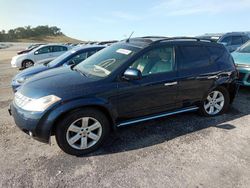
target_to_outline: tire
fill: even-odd
[[[220,115],[224,113],[228,110],[230,103],[230,99],[228,90],[225,87],[219,86],[208,94],[205,98],[200,107],[199,111],[201,115],[209,117],[214,116]]]
[[[55,137],[58,145],[64,152],[71,155],[80,156],[90,153],[96,150],[101,146],[108,136],[110,131],[110,127],[108,118],[101,112],[95,109],[91,108],[86,108],[86,109],[74,111],[68,114],[57,124]]]
[[[22,64],[22,66],[24,69],[34,66],[34,62],[30,60],[24,60]]]

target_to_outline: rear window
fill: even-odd
[[[206,48],[202,46],[182,46],[180,47],[179,48],[179,56],[180,54],[179,61],[180,61],[179,68],[181,70],[191,69],[200,67],[204,67],[209,65],[209,54]]]

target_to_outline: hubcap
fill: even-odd
[[[25,67],[27,68],[33,66],[33,63],[30,61],[29,61],[25,63]]]
[[[91,117],[83,117],[85,118],[81,118],[75,121],[69,126],[67,131],[66,136],[67,141],[70,146],[76,149],[83,150],[91,147],[95,145],[99,140],[102,134],[102,127],[99,121]]]
[[[206,112],[210,115],[214,115],[219,113],[222,109],[224,105],[224,101],[225,101],[223,94],[219,91],[212,91],[208,96],[205,102],[204,103],[204,108]]]

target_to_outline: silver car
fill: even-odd
[[[41,64],[52,61],[53,60],[70,49],[71,47],[66,46],[57,44],[50,44],[46,45],[42,45],[34,49],[27,53],[18,55],[13,57],[11,62],[11,66],[14,67],[22,68],[26,68],[30,67],[34,65]]]

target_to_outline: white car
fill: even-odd
[[[13,67],[17,67],[21,69],[23,68],[27,68],[37,64],[40,64],[51,61],[70,49],[70,47],[69,46],[53,44],[48,44],[50,45],[42,45],[34,49],[27,53],[19,55],[13,57],[11,61],[11,66]]]

